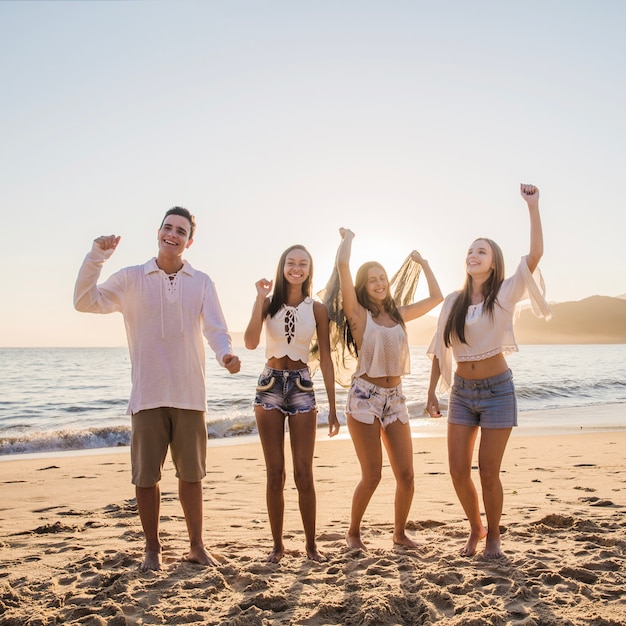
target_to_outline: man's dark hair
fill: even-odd
[[[195,218],[188,209],[179,206],[175,206],[166,212],[160,227],[161,229],[166,218],[170,215],[176,215],[181,216],[187,219],[190,223],[190,230],[189,239],[193,239],[194,232],[196,227]]]

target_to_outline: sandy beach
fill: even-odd
[[[329,561],[322,564],[307,561],[292,475],[287,477],[285,526],[287,554],[278,566],[263,561],[271,546],[264,496],[265,471],[259,443],[210,446],[205,484],[205,542],[221,566],[208,569],[180,560],[188,544],[172,468],[168,461],[163,482],[162,535],[165,546],[163,571],[142,573],[137,570],[143,554],[143,540],[135,505],[127,452],[8,460],[0,463],[1,500],[0,511],[0,625],[105,624],[222,624],[247,626],[271,624],[346,625],[438,624],[469,625],[493,624],[618,626],[626,622],[626,431],[536,436],[514,433],[504,459],[505,513],[502,520],[504,557],[491,561],[478,554],[470,558],[458,556],[468,530],[447,473],[445,437],[414,439],[416,493],[408,524],[409,534],[424,545],[419,551],[394,548],[391,541],[394,481],[388,462],[365,519],[367,552],[348,551],[344,542],[352,491],[360,474],[350,439],[318,441],[315,464],[318,499],[318,545]]]

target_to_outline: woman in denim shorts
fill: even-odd
[[[500,469],[505,449],[513,427],[517,425],[517,404],[512,375],[504,357],[517,350],[513,329],[513,321],[517,302],[530,297],[535,315],[550,319],[551,312],[543,296],[543,282],[537,265],[543,253],[543,238],[538,204],[539,192],[535,186],[522,184],[520,190],[529,210],[531,230],[529,253],[521,261],[514,275],[505,280],[503,254],[498,245],[490,239],[480,238],[472,243],[466,255],[466,280],[463,289],[446,297],[439,319],[437,331],[427,353],[433,358],[427,405],[430,417],[441,417],[436,391],[437,383],[441,377],[440,392],[450,391],[448,410],[448,458],[453,485],[470,525],[470,533],[465,545],[460,551],[463,556],[473,556],[480,541],[486,540],[484,554],[488,559],[501,557],[500,521],[503,507],[503,490],[500,478]],[[474,447],[480,429],[478,464],[487,526],[482,523],[477,490],[471,475]],[[452,357],[458,363],[452,378]]]
[[[329,403],[329,433],[331,437],[340,431],[335,406],[334,369],[330,356],[329,323],[326,306],[311,299],[313,268],[311,256],[303,246],[296,245],[287,249],[280,258],[274,282],[263,278],[256,282],[257,295],[250,320],[244,336],[246,348],[254,349],[258,346],[263,325],[266,332],[266,365],[258,380],[254,405],[258,430],[264,454],[267,474],[266,496],[273,546],[267,560],[276,564],[284,555],[283,530],[285,469],[285,420],[288,420],[295,482],[299,495],[299,504],[304,527],[307,557],[316,561],[326,561],[325,557],[317,549],[315,532],[316,520],[316,496],[313,479],[313,458],[317,425],[317,413],[314,390],[308,365],[309,350],[313,335],[317,335],[320,364]]]
[[[354,232],[341,228],[340,232],[342,239],[337,256],[337,265],[344,312],[351,344],[358,359],[357,369],[352,378],[346,406],[347,423],[361,469],[361,478],[353,493],[350,524],[346,537],[348,548],[367,550],[362,538],[361,523],[370,500],[381,479],[382,467],[382,445],[386,449],[396,482],[393,543],[408,548],[418,548],[418,544],[406,534],[406,523],[414,495],[413,449],[406,400],[402,390],[402,376],[410,372],[410,357],[405,323],[427,313],[440,303],[443,297],[429,264],[417,251],[412,252],[408,260],[412,271],[417,275],[423,270],[428,282],[429,296],[417,302],[398,306],[394,299],[386,272],[378,262],[367,262],[360,267],[353,282],[349,265]]]

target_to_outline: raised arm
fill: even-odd
[[[365,309],[360,305],[357,299],[355,288],[350,270],[350,260],[352,241],[355,235],[352,231],[348,229],[340,228],[339,231],[342,238],[338,251],[336,261],[340,282],[344,313],[349,324],[354,338],[359,346],[365,329],[366,315]]]
[[[530,221],[530,249],[526,258],[528,267],[531,273],[535,271],[543,254],[543,236],[541,220],[539,210],[539,191],[536,186],[528,184],[520,184],[520,192],[528,206]]]
[[[429,293],[428,297],[410,305],[399,307],[400,314],[405,322],[415,319],[427,313],[443,301],[443,295],[437,281],[427,260],[422,257],[417,251],[413,251],[411,256],[413,261],[420,264],[427,281]]]
[[[264,316],[269,305],[269,295],[272,289],[273,282],[263,278],[255,283],[257,294],[253,307],[250,320],[244,334],[244,343],[247,349],[254,350],[258,346],[263,325]]]
[[[120,304],[117,291],[117,275],[112,276],[104,285],[98,285],[98,281],[105,262],[112,255],[120,241],[120,236],[110,235],[97,237],[93,242],[91,251],[87,254],[79,271],[75,285],[74,296],[74,306],[77,311],[96,313],[109,313],[120,310]]]
[[[319,349],[320,367],[322,374],[329,404],[329,410],[328,421],[330,438],[339,432],[340,426],[337,416],[336,411],[335,380],[333,363],[331,358],[331,354],[329,334],[329,321],[327,308],[322,302],[314,302],[314,314],[316,322],[316,330]]]

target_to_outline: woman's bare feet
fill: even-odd
[[[192,546],[187,554],[184,558],[184,560],[206,566],[218,567],[218,562],[205,550],[204,546]]]
[[[360,549],[358,550],[368,551],[365,545],[361,539],[360,534],[354,534],[346,533],[346,541],[347,547],[351,550],[355,550]]]
[[[284,546],[274,547],[274,548],[267,557],[266,561],[272,563],[278,563],[283,558],[284,554]]]
[[[161,550],[146,550],[144,561],[139,565],[139,570],[143,572],[154,570],[152,571],[156,571],[161,570],[162,566],[162,561]]]
[[[394,545],[396,545],[413,549],[418,549],[422,547],[422,545],[409,538],[406,534],[402,533],[401,535],[394,534],[393,541]]]
[[[476,551],[477,544],[484,539],[487,535],[487,530],[483,527],[477,531],[471,531],[466,544],[464,548],[460,550],[460,556],[473,556]]]
[[[501,549],[500,533],[498,530],[497,537],[493,537],[487,532],[486,545],[484,552],[485,558],[494,559],[499,558],[503,556]]]
[[[311,547],[307,547],[306,551],[307,553],[307,557],[311,560],[318,562],[326,562],[328,561],[327,557],[322,554],[318,551],[317,547],[315,544]]]

